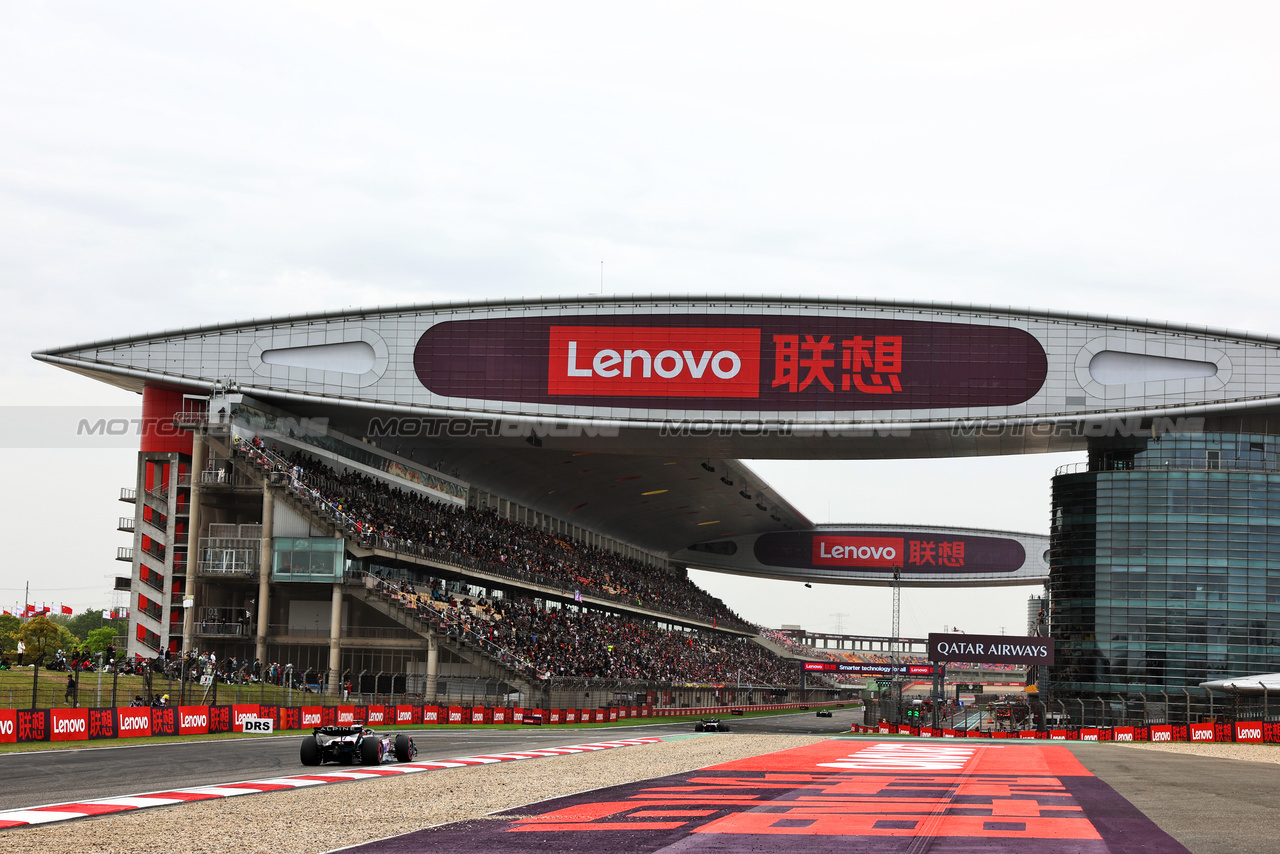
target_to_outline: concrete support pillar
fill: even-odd
[[[270,613],[270,579],[273,562],[273,535],[274,499],[265,480],[263,487],[262,536],[260,555],[256,634],[256,658],[265,666],[267,658],[266,648]]]
[[[329,681],[328,692],[330,696],[341,696],[341,675],[340,668],[341,654],[341,618],[343,595],[341,583],[334,583],[332,593],[329,665]]]
[[[203,431],[197,428],[193,432],[193,440],[190,478],[191,476],[187,545],[186,575],[184,585],[183,645],[182,650],[184,655],[192,650],[195,613],[196,580],[199,560],[198,541],[201,522],[200,515],[201,475],[205,466],[205,444]]]
[[[424,701],[428,703],[434,703],[437,691],[439,671],[439,647],[438,638],[432,634],[428,641],[426,684],[424,690]]]

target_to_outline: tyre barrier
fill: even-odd
[[[128,707],[29,710],[23,709],[0,709],[0,743],[91,740],[243,732],[246,720],[271,721],[273,731],[310,729],[319,726],[364,724],[369,726],[459,724],[485,725],[524,724],[526,715],[537,718],[544,725],[615,722],[620,720],[729,715],[732,707],[722,706],[681,709],[626,706],[603,709],[524,709],[520,707],[473,707],[422,705],[371,705],[282,707],[257,703],[211,706]],[[799,709],[802,704],[774,704],[749,707],[753,710]]]
[[[1280,743],[1280,722],[1241,721],[1232,723],[1209,723],[1135,726],[1055,728],[1044,730],[998,731],[960,730],[944,728],[920,727],[884,723],[874,726],[854,724],[850,732],[858,734],[901,735],[929,738],[992,738],[1132,742]]]

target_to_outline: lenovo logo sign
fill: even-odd
[[[549,331],[548,395],[744,398],[757,398],[760,394],[760,329],[750,328],[695,328],[552,326]]]
[[[817,565],[871,567],[902,567],[903,538],[835,536],[814,535],[812,545],[812,564]]]

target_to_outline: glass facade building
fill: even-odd
[[[1095,440],[1086,465],[1059,471],[1053,482],[1049,593],[1057,659],[1041,686],[1053,697],[1067,701],[1109,693],[1155,700],[1164,692],[1173,719],[1186,697],[1186,715],[1193,714],[1190,693],[1204,699],[1201,681],[1280,670],[1280,437],[1261,433],[1214,432]]]

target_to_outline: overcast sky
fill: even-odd
[[[29,352],[103,337],[284,313],[477,298],[597,293],[615,293],[766,294],[915,299],[1095,312],[1280,334],[1278,5],[1271,3],[635,3],[308,3],[8,3],[0,17],[0,316],[5,422],[0,431],[8,541],[0,603],[18,602],[28,581],[35,601],[84,607],[111,604],[110,578],[128,569],[112,557],[130,536],[115,531],[119,488],[134,484],[134,453],[124,448],[39,448],[15,424],[40,418],[40,405],[137,406],[137,397],[30,360]],[[815,521],[964,525],[1048,533],[1050,476],[1072,456],[912,462],[754,464],[771,483]],[[761,582],[697,574],[750,620],[832,631],[888,633],[887,590]],[[1028,587],[992,591],[905,591],[902,631],[1023,631]]]

